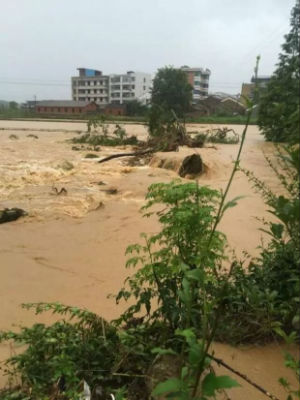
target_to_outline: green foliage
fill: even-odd
[[[149,113],[149,130],[150,136],[167,140],[165,142],[179,141],[183,142],[182,133],[178,131],[178,121],[177,116],[182,118],[189,109],[192,96],[192,87],[188,83],[186,73],[181,70],[170,67],[159,69],[154,79],[153,84],[151,102],[151,107]]]
[[[170,328],[174,330],[178,328],[183,329],[187,323],[187,319],[193,318],[199,327],[201,323],[201,316],[197,310],[201,301],[201,284],[211,285],[214,278],[213,271],[219,269],[222,260],[225,243],[225,236],[216,230],[211,239],[211,233],[216,217],[216,206],[220,196],[219,192],[204,186],[200,187],[195,183],[182,184],[176,181],[166,184],[162,183],[151,185],[146,198],[148,202],[143,208],[147,217],[153,213],[148,210],[155,205],[162,204],[164,208],[156,212],[162,227],[159,233],[150,237],[143,235],[145,245],[134,245],[128,247],[127,254],[134,253],[136,255],[127,261],[127,266],[135,266],[142,263],[141,267],[136,274],[128,279],[129,291],[122,289],[116,297],[117,301],[123,298],[127,300],[132,296],[136,299],[136,303],[130,307],[122,317],[123,321],[131,318],[144,307],[148,319],[160,319]],[[185,303],[190,298],[190,279],[197,295],[193,300],[192,316],[185,313]],[[153,310],[151,304],[151,298],[157,298],[158,306]],[[210,248],[206,251],[209,241],[211,241]],[[206,265],[200,269],[200,264]],[[207,271],[207,276],[205,279],[205,271]]]
[[[146,217],[152,216],[152,206],[163,228],[159,233],[150,237],[143,235],[145,245],[132,245],[127,249],[127,253],[136,255],[127,261],[127,266],[142,265],[134,275],[127,279],[128,289],[123,288],[116,297],[117,302],[134,297],[135,300],[116,323],[127,323],[133,319],[137,313],[144,316],[144,325],[155,330],[160,329],[160,335],[153,344],[161,346],[151,351],[157,354],[172,354],[179,359],[182,367],[181,376],[172,378],[158,384],[154,390],[153,395],[168,393],[168,396],[180,399],[204,399],[214,396],[216,390],[238,384],[225,378],[219,379],[212,374],[206,386],[201,387],[202,377],[209,365],[208,351],[215,334],[219,319],[223,311],[224,298],[227,291],[227,277],[221,270],[226,242],[225,236],[216,229],[217,225],[226,209],[235,205],[237,198],[225,203],[226,192],[222,195],[217,191],[204,186],[199,187],[197,183],[182,184],[177,181],[166,184],[162,183],[151,185],[147,195],[148,203],[143,207]],[[155,301],[155,308],[151,307]],[[198,396],[199,391],[203,394]]]
[[[139,143],[135,136],[128,137],[125,129],[118,124],[115,125],[115,129],[113,130],[112,135],[109,135],[109,126],[104,117],[104,116],[97,117],[97,116],[89,119],[87,123],[87,133],[82,135],[79,137],[75,137],[71,139],[71,143],[82,144],[90,144],[96,152],[99,145],[108,146],[135,145]]]
[[[258,123],[263,132],[266,140],[278,142],[290,142],[292,143],[299,142],[299,98],[300,76],[299,42],[300,10],[299,0],[297,0],[291,14],[291,28],[290,33],[285,36],[285,42],[282,47],[282,52],[279,56],[279,61],[275,72],[265,90],[261,95],[259,107]]]
[[[147,106],[146,106],[142,104],[137,100],[131,100],[126,103],[126,115],[129,116],[145,116],[147,112]]]
[[[199,133],[195,136],[195,140],[198,141],[202,140],[204,144],[204,142],[216,143],[229,144],[238,144],[240,139],[239,135],[232,129],[229,129],[226,127],[222,128],[218,128],[205,131],[207,132]]]
[[[267,246],[261,248],[261,253],[258,258],[251,261],[247,272],[242,264],[236,264],[231,277],[229,294],[226,300],[226,311],[222,317],[222,323],[216,334],[218,339],[235,342],[254,342],[270,340],[274,338],[274,328],[280,325],[288,334],[294,330],[296,321],[299,320],[299,293],[300,289],[299,280],[300,253],[299,230],[299,147],[294,148],[288,147],[283,148],[277,147],[278,155],[275,163],[267,157],[268,163],[274,171],[286,192],[286,195],[277,195],[262,181],[249,172],[244,170],[255,187],[262,195],[269,208],[269,212],[277,217],[278,222],[266,222],[263,231],[270,235],[271,240]]]
[[[189,110],[192,97],[192,86],[188,82],[187,76],[185,72],[179,69],[176,69],[172,67],[166,67],[158,70],[158,71],[153,81],[153,85],[151,99],[151,105],[154,106],[159,107],[165,111],[173,110],[179,117],[183,116],[185,112]]]
[[[203,363],[203,368],[207,370],[210,366],[211,360],[208,356],[206,358],[205,347],[203,340],[197,340],[196,336],[191,328],[181,331],[176,331],[177,335],[184,337],[186,342],[186,363],[181,369],[181,373],[179,377],[175,378],[171,378],[158,384],[153,391],[152,394],[156,396],[158,395],[167,394],[167,398],[175,398],[181,400],[191,400],[189,399],[205,400],[212,397],[215,398],[216,392],[223,389],[227,389],[240,386],[235,380],[227,376],[216,376],[214,372],[208,372],[200,384],[198,383],[198,371],[199,363]],[[178,358],[181,356],[178,353]]]
[[[22,380],[22,395],[20,399],[28,398],[33,399],[49,399],[58,391],[57,386],[58,379],[63,378],[65,387],[64,394],[67,398],[78,399],[80,392],[80,383],[84,380],[92,387],[104,381],[109,381],[109,374],[116,357],[116,346],[118,342],[118,337],[115,329],[109,325],[101,318],[91,312],[74,307],[65,306],[58,303],[23,304],[26,309],[33,308],[37,314],[47,311],[64,316],[68,316],[71,320],[67,321],[63,319],[48,326],[41,324],[34,324],[31,328],[22,327],[18,333],[10,331],[0,333],[0,342],[12,341],[16,344],[25,345],[25,349],[22,353],[12,356],[5,362],[4,371],[8,376],[15,378],[17,374]],[[11,397],[7,397],[7,399],[19,398],[16,393]]]
[[[9,109],[12,110],[17,110],[19,107],[18,103],[14,101],[10,101],[9,104]]]
[[[286,351],[284,355],[285,362],[285,366],[294,372],[297,382],[299,382],[300,376],[300,359],[296,360],[290,353]],[[278,379],[280,384],[285,390],[287,392],[288,396],[286,400],[292,400],[300,398],[300,390],[295,390],[291,385],[288,380],[282,377]],[[277,335],[283,338],[286,344],[290,344],[295,343],[295,339],[296,339],[298,335],[295,331],[288,335],[279,327],[275,328]]]

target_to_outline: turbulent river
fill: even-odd
[[[139,241],[141,232],[157,232],[159,226],[155,218],[145,219],[140,212],[148,186],[155,182],[167,182],[178,177],[175,171],[155,168],[155,163],[150,165],[128,166],[128,159],[122,158],[98,165],[97,160],[85,158],[86,154],[93,151],[75,151],[68,140],[86,130],[86,124],[77,122],[0,121],[0,209],[7,207],[20,207],[28,212],[28,216],[17,221],[0,225],[0,299],[2,306],[0,310],[0,330],[36,322],[36,316],[20,308],[20,304],[26,302],[55,301],[87,308],[109,319],[115,318],[123,309],[124,305],[116,306],[108,294],[117,292],[128,273],[124,266],[126,259],[124,253],[127,245]],[[267,238],[262,236],[261,225],[257,218],[269,218],[266,206],[259,195],[254,192],[245,175],[238,172],[228,197],[244,196],[235,208],[228,210],[219,228],[227,235],[230,246],[240,255],[245,251],[254,256],[258,254],[258,246]],[[281,375],[293,379],[283,365],[282,346],[277,344],[260,347],[241,347],[236,349],[227,345],[215,343],[217,355],[278,396],[284,398],[284,394],[277,381]],[[189,154],[196,152],[200,154],[207,170],[199,179],[199,185],[209,185],[215,188],[225,188],[237,150],[237,145],[225,145],[215,144],[215,148],[191,149],[180,148],[178,153]],[[264,158],[264,152],[272,157],[274,150],[272,145],[264,142],[256,126],[250,126],[242,156],[241,166],[252,171],[276,191],[281,190],[276,178]],[[264,398],[246,383],[241,382],[245,388],[231,391],[231,400],[244,399],[258,400]],[[124,124],[128,134],[144,138],[148,135],[144,125]],[[131,149],[122,147],[116,148],[102,147],[98,153],[100,157]],[[0,345],[0,361],[14,350],[7,346]],[[205,130],[212,126],[188,125],[188,131]],[[46,315],[39,317],[39,321],[48,322],[52,318]],[[229,126],[241,134],[243,126]],[[0,378],[0,385],[5,384],[5,377]],[[67,193],[57,194],[63,187]]]

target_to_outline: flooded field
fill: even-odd
[[[1,268],[0,291],[0,329],[7,329],[15,325],[34,323],[37,319],[32,313],[21,310],[19,306],[23,302],[55,301],[87,308],[110,320],[117,317],[125,305],[116,306],[112,299],[107,299],[108,294],[117,292],[128,273],[124,266],[126,259],[124,253],[127,245],[137,242],[141,232],[155,232],[160,228],[155,218],[143,219],[140,212],[148,186],[155,182],[167,182],[178,177],[174,171],[157,168],[152,165],[128,166],[128,159],[120,158],[101,164],[96,163],[99,158],[131,149],[122,147],[116,148],[102,147],[98,159],[88,159],[84,156],[91,151],[75,151],[68,140],[86,130],[86,124],[65,122],[0,121],[0,209],[7,207],[20,207],[28,212],[28,216],[17,221],[0,225],[0,262]],[[229,210],[222,221],[221,228],[227,235],[230,244],[239,256],[245,250],[255,257],[262,239],[261,225],[257,218],[268,217],[265,205],[259,195],[254,192],[244,174],[238,172],[228,197],[245,196],[234,209]],[[234,349],[229,346],[216,344],[219,356],[248,375],[278,396],[285,396],[277,381],[280,376],[291,377],[283,365],[282,347],[274,344],[264,347]],[[214,148],[192,149],[181,148],[179,152],[190,154],[197,151],[202,157],[206,168],[205,174],[199,178],[199,185],[210,185],[215,188],[224,188],[230,174],[233,160],[237,152],[237,145],[218,145]],[[253,172],[275,190],[279,189],[278,182],[266,163],[263,153],[274,154],[273,145],[264,142],[256,126],[250,126],[243,153],[241,165]],[[128,134],[144,138],[148,135],[144,125],[125,125]],[[247,386],[248,399],[260,400],[262,396]],[[1,361],[12,349],[0,345],[0,357]],[[188,130],[205,129],[209,126],[189,125]],[[230,395],[233,400],[240,399],[238,389]],[[238,133],[242,133],[243,126],[232,126]],[[40,320],[47,321],[50,316],[42,316]],[[62,195],[56,195],[64,188]],[[0,378],[1,385],[5,380]]]

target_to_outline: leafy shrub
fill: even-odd
[[[285,42],[282,47],[282,52],[279,56],[279,62],[276,70],[266,88],[261,94],[259,108],[258,119],[258,123],[267,141],[299,143],[299,97],[300,75],[299,40],[299,25],[300,8],[299,1],[297,0],[291,14],[291,29],[289,34],[285,35]]]
[[[74,322],[62,320],[48,326],[41,324],[35,324],[29,328],[24,327],[17,333],[9,331],[0,333],[0,342],[7,341],[25,345],[26,349],[21,353],[10,357],[5,363],[5,373],[14,379],[17,375],[21,378],[22,384],[21,392],[25,396],[19,399],[28,398],[32,399],[51,398],[58,392],[57,383],[62,378],[66,398],[78,399],[80,391],[80,383],[84,380],[93,387],[103,381],[107,381],[114,362],[117,356],[116,349],[118,337],[115,329],[93,313],[73,307],[64,306],[58,303],[39,303],[23,305],[26,309],[34,308],[37,314],[46,311],[69,316]]]
[[[88,144],[92,146],[95,150],[99,145],[108,146],[131,145],[137,145],[139,140],[134,136],[128,137],[126,131],[118,124],[116,125],[111,137],[109,134],[108,124],[105,122],[105,118],[102,116],[99,117],[94,117],[88,120],[87,125],[87,133],[80,136],[72,138],[70,142],[77,144]]]
[[[127,267],[143,264],[137,273],[127,280],[130,290],[122,289],[117,296],[117,302],[123,298],[127,300],[132,296],[137,300],[135,304],[131,306],[121,318],[125,321],[133,317],[144,308],[148,319],[163,320],[170,329],[183,329],[186,325],[186,318],[190,318],[183,310],[184,305],[182,299],[190,289],[182,287],[185,274],[189,271],[196,271],[191,274],[205,273],[198,268],[200,264],[208,265],[208,268],[217,270],[222,260],[225,243],[225,236],[219,232],[214,232],[212,239],[211,232],[216,216],[216,206],[220,197],[220,193],[205,186],[200,187],[195,183],[182,184],[176,181],[167,184],[163,183],[151,185],[147,195],[148,202],[143,208],[147,217],[153,213],[147,210],[157,204],[163,204],[163,209],[155,212],[163,226],[159,233],[150,237],[143,235],[145,245],[136,244],[128,247],[127,254],[136,253],[136,255],[127,261]],[[158,298],[158,307],[152,310],[151,298]],[[211,246],[208,253],[203,252],[207,247],[209,241],[211,241]],[[194,306],[196,314],[197,302],[202,300],[199,294]],[[198,327],[202,319],[197,314]],[[213,279],[213,275],[210,271],[211,279]],[[202,289],[197,286],[197,291]]]
[[[248,171],[244,171],[256,188],[262,195],[266,203],[270,208],[270,212],[278,218],[279,223],[265,222],[266,226],[263,230],[270,235],[271,240],[267,247],[262,248],[259,258],[251,261],[248,271],[238,264],[233,271],[226,309],[217,335],[219,339],[236,342],[262,341],[271,340],[274,336],[274,327],[281,326],[288,334],[295,329],[295,322],[299,320],[299,293],[300,289],[299,280],[300,253],[299,230],[299,147],[289,147],[283,148],[277,147],[278,153],[276,164],[267,158],[268,163],[274,171],[286,192],[286,195],[275,195],[263,182]]]

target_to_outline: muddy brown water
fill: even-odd
[[[155,182],[167,182],[177,177],[175,172],[147,166],[129,167],[124,159],[116,159],[103,164],[97,164],[97,159],[85,159],[86,151],[74,151],[67,140],[86,130],[85,123],[18,121],[0,121],[0,207],[21,207],[28,211],[28,217],[9,223],[0,225],[0,262],[1,268],[0,291],[0,329],[8,329],[20,325],[28,325],[36,321],[34,314],[20,309],[20,304],[26,302],[55,301],[87,308],[101,315],[108,320],[116,317],[124,310],[124,305],[116,306],[107,295],[118,291],[129,272],[124,267],[126,259],[124,253],[127,245],[140,241],[140,232],[157,232],[159,225],[155,218],[145,219],[140,212],[148,186]],[[262,240],[268,240],[259,230],[261,224],[256,218],[269,218],[265,205],[259,195],[254,192],[243,173],[238,173],[231,188],[228,199],[244,195],[235,208],[228,210],[220,227],[226,234],[231,246],[239,256],[245,250],[253,256],[257,255]],[[280,398],[286,397],[277,381],[282,375],[295,383],[293,376],[283,365],[283,346],[278,344],[233,348],[227,345],[215,343],[216,356],[243,372]],[[185,154],[199,152],[207,168],[206,173],[199,178],[199,183],[217,188],[224,188],[227,182],[238,145],[216,145],[216,149],[191,149],[181,148],[179,152]],[[276,191],[281,189],[275,176],[266,163],[263,152],[271,156],[275,153],[273,146],[264,142],[256,126],[250,126],[242,156],[242,166],[252,171]],[[240,381],[243,387],[230,391],[230,399],[248,399],[259,400],[265,397],[247,384]],[[125,125],[127,133],[144,139],[148,133],[144,125]],[[130,149],[102,147],[99,153],[101,157]],[[6,345],[0,345],[0,361],[13,351]],[[187,128],[192,131],[206,129],[212,126],[191,124]],[[53,187],[67,189],[67,194],[57,196]],[[73,168],[68,170],[63,168],[64,160],[72,163]],[[44,322],[51,322],[51,317],[45,314],[38,319]],[[102,189],[117,188],[117,194],[109,194]],[[244,126],[230,126],[240,134]],[[5,377],[1,376],[0,384],[4,385]],[[31,133],[39,138],[27,137]],[[101,180],[106,185],[98,185]],[[9,135],[17,135],[14,139]]]

